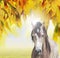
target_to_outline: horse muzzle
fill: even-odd
[[[42,49],[40,49],[36,47],[35,50],[37,53],[38,54],[42,54]]]

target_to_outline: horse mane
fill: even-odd
[[[43,27],[45,35],[45,39],[46,49],[49,53],[50,54],[51,53],[51,49],[50,44],[48,38],[47,32],[45,28],[46,27]]]
[[[48,38],[47,36],[45,40],[46,44],[46,48],[50,55],[51,49],[50,44],[47,38]]]

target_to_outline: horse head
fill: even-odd
[[[46,29],[45,28],[44,24],[43,24],[39,22],[37,22],[37,23],[33,28],[32,32],[31,33],[32,41],[34,42],[34,46],[35,50],[38,54],[42,54],[43,50],[43,46],[45,43],[46,49],[46,50],[50,52],[51,51],[49,43],[47,38],[48,38]]]

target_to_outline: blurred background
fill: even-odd
[[[60,0],[55,1],[57,0],[0,0],[0,58],[31,58],[31,53],[34,46],[34,45],[31,39],[31,31],[33,27],[32,24],[36,24],[37,21],[43,22],[45,23],[45,27],[46,27],[49,38],[50,38],[56,42],[58,46],[59,53],[60,55]]]

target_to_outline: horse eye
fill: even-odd
[[[41,36],[44,37],[44,35]]]
[[[36,36],[32,36],[32,40],[35,41],[36,40]]]

